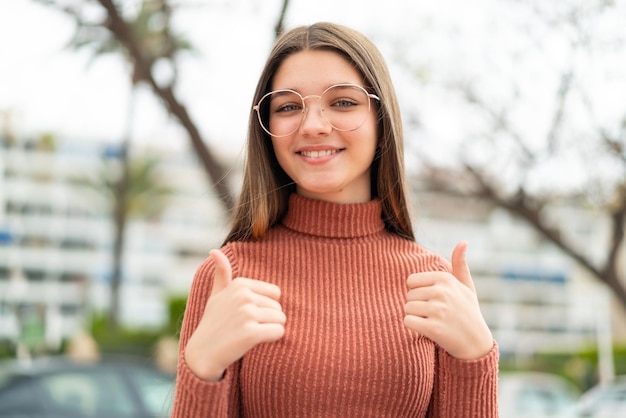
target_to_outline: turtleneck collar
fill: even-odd
[[[354,238],[373,234],[383,230],[384,226],[381,215],[382,209],[380,201],[375,199],[365,203],[351,203],[343,204],[311,199],[296,194],[292,194],[289,199],[289,206],[286,214],[281,222],[284,226],[295,231],[312,235],[333,238]]]

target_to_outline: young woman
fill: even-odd
[[[343,26],[321,23],[288,31],[275,44],[258,83],[251,115],[243,187],[231,230],[221,250],[213,250],[197,272],[192,285],[181,332],[177,383],[172,418],[226,417],[497,417],[497,346],[483,318],[464,255],[467,244],[461,242],[454,250],[451,263],[416,244],[407,208],[403,160],[403,137],[399,109],[386,64],[376,47],[361,34]]]

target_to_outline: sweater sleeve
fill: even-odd
[[[198,269],[193,280],[186,307],[180,335],[177,373],[174,400],[171,418],[202,418],[206,417],[225,418],[235,418],[239,416],[239,403],[237,387],[239,378],[239,361],[228,367],[222,379],[217,382],[206,382],[194,375],[187,365],[184,358],[185,348],[191,336],[197,327],[203,314],[212,286],[215,268],[213,260],[209,257]],[[222,249],[225,255],[232,260],[232,253]]]
[[[438,346],[436,348],[436,363],[433,395],[427,417],[436,418],[499,418],[497,395],[498,363],[499,356],[497,343],[494,341],[491,351],[481,358],[476,360],[460,360],[449,355],[445,350]]]

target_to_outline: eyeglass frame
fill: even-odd
[[[304,115],[307,109],[305,100],[311,98],[317,98],[321,100],[324,94],[335,87],[355,87],[363,91],[368,99],[368,113],[371,109],[371,99],[377,100],[379,102],[381,101],[380,97],[375,94],[368,92],[365,87],[357,84],[349,83],[340,83],[329,86],[319,95],[311,95],[303,96],[298,92],[292,89],[282,89],[271,91],[263,95],[256,104],[252,108],[252,110],[256,111],[258,121],[260,126],[266,133],[272,137],[279,138],[285,137],[291,135],[298,130],[304,119]],[[287,92],[295,94],[301,98],[303,106],[301,113],[302,114],[301,119],[297,127],[292,131],[286,134],[278,135],[272,134],[264,125],[260,109],[260,105],[265,98],[273,94],[282,92]],[[342,132],[350,132],[359,129],[367,119],[366,117],[358,127],[351,129],[340,129],[334,126],[326,117],[323,112],[324,108],[322,106],[321,113],[324,120],[335,129]]]

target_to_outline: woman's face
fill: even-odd
[[[283,169],[296,184],[297,194],[316,199],[344,203],[354,203],[370,201],[371,197],[370,167],[374,158],[377,142],[376,103],[372,103],[363,123],[357,130],[343,131],[334,128],[321,113],[321,101],[318,96],[331,86],[348,83],[363,86],[363,80],[359,73],[347,60],[337,53],[323,50],[305,50],[294,54],[285,59],[276,73],[273,81],[272,90],[291,89],[303,96],[317,96],[305,99],[306,110],[300,124],[294,132],[284,137],[272,137],[273,148],[279,163]],[[349,111],[350,102],[346,100],[338,101],[333,112]],[[276,112],[270,112],[270,128],[284,122],[278,120],[283,116]],[[326,118],[332,119],[329,111],[325,111]],[[342,114],[335,113],[338,118],[344,118]]]

